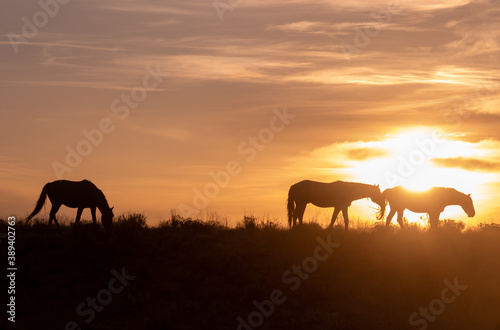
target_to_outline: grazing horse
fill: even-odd
[[[431,228],[435,228],[438,226],[440,213],[449,205],[460,205],[466,214],[470,217],[475,216],[475,211],[471,197],[452,188],[434,187],[426,191],[419,192],[415,192],[407,190],[400,186],[387,189],[381,194],[388,200],[390,207],[390,211],[386,221],[386,226],[390,225],[392,219],[396,212],[398,212],[397,221],[403,228],[403,214],[405,209],[418,213],[427,213],[429,216],[429,220]]]
[[[110,208],[104,194],[92,182],[85,180],[79,182],[63,180],[60,180],[48,183],[43,188],[34,210],[26,219],[25,223],[28,223],[42,208],[45,202],[47,195],[52,203],[49,220],[49,226],[53,219],[59,232],[60,230],[59,225],[56,219],[56,214],[62,205],[72,208],[78,208],[75,223],[79,223],[82,212],[84,208],[90,208],[94,224],[96,224],[96,208],[98,208],[102,214],[101,221],[107,231],[111,230],[113,215],[112,208]]]
[[[316,181],[304,180],[291,186],[289,190],[287,205],[289,227],[295,226],[298,218],[300,224],[302,224],[304,212],[307,204],[311,203],[319,207],[334,207],[334,211],[332,217],[329,227],[332,228],[340,211],[342,211],[345,224],[345,229],[348,230],[348,208],[353,201],[364,198],[371,198],[372,201],[380,206],[380,210],[376,219],[382,219],[385,211],[385,200],[380,191],[378,185],[370,185],[361,183],[337,181],[329,183],[317,182]]]

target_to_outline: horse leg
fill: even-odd
[[[305,210],[307,204],[303,203],[305,204],[296,204],[296,208],[294,212],[293,225],[294,226],[296,225],[296,221],[297,219],[299,220],[299,224],[302,224]]]
[[[435,229],[438,228],[439,222],[439,217],[440,213],[429,213],[429,219],[430,227],[431,229]]]
[[[77,213],[76,219],[75,220],[75,224],[78,224],[80,221],[81,215],[83,211],[83,208],[78,208]]]
[[[342,207],[342,214],[344,219],[345,225],[345,230],[348,231],[348,226],[349,222],[348,215],[348,207],[344,207],[343,209]]]
[[[402,229],[403,228],[404,228],[403,218],[404,210],[398,210],[397,213],[398,213],[397,217],[397,221]]]
[[[52,204],[52,206],[49,217],[49,227],[52,223],[52,221],[53,219],[56,225],[57,231],[59,234],[60,232],[60,227],[56,219],[56,214],[58,211],[61,205],[62,204]]]
[[[329,226],[329,228],[333,228],[333,226],[340,211],[340,208],[336,207],[335,206],[334,211],[332,215],[331,222]]]
[[[392,219],[394,216],[396,212],[394,209],[391,209],[391,210],[387,217],[386,222],[386,226],[390,226]]]
[[[90,210],[91,208],[91,212],[93,223],[95,224],[97,223],[96,218],[96,207],[91,207]]]

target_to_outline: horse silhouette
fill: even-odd
[[[374,185],[352,182],[337,181],[329,183],[317,182],[315,181],[305,180],[292,185],[289,190],[287,205],[289,227],[295,226],[298,218],[300,224],[302,224],[304,212],[307,204],[310,203],[319,207],[334,207],[334,211],[332,217],[329,227],[332,228],[340,211],[341,211],[344,219],[345,229],[348,230],[348,208],[353,201],[364,198],[369,198],[381,207],[376,219],[382,219],[385,211],[385,199],[382,195],[378,185]]]
[[[434,187],[426,191],[420,192],[410,191],[400,186],[384,190],[383,195],[388,201],[390,206],[390,211],[386,220],[386,226],[389,226],[394,215],[397,211],[397,221],[403,228],[403,214],[405,209],[418,213],[427,213],[429,216],[429,220],[431,228],[435,228],[438,226],[440,213],[444,210],[446,206],[453,205],[460,205],[465,213],[470,217],[475,216],[475,211],[471,197],[452,188],[438,187]]]
[[[113,213],[103,193],[91,182],[87,180],[83,180],[78,182],[65,180],[59,180],[53,182],[47,183],[43,188],[34,210],[26,219],[25,223],[28,223],[35,215],[39,213],[43,206],[47,196],[51,202],[52,206],[49,219],[49,226],[53,219],[59,232],[60,227],[56,219],[56,214],[62,205],[72,208],[78,208],[75,223],[79,223],[83,209],[90,208],[94,225],[96,222],[96,207],[102,213],[101,222],[107,231],[111,230],[112,225]]]

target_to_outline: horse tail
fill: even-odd
[[[44,204],[48,193],[47,192],[49,183],[43,187],[43,188],[39,198],[36,204],[34,211],[26,218],[25,223],[29,223],[27,222],[32,219],[35,215],[39,213],[42,208]]]
[[[287,210],[289,227],[291,228],[292,224],[292,220],[295,207],[295,203],[294,199],[292,195],[292,186],[289,191],[288,195],[287,204]]]
[[[387,204],[387,202],[385,198],[385,195],[384,197],[384,203],[383,205],[379,205],[380,207],[380,209],[378,213],[377,214],[377,220],[382,220],[384,217],[385,212]]]
[[[381,193],[384,199],[384,205],[378,205],[380,206],[380,210],[377,215],[377,220],[380,220],[384,218],[385,210],[388,204],[388,195],[389,189],[386,189]]]

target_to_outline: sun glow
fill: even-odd
[[[464,193],[471,194],[478,200],[484,193],[484,184],[492,180],[492,174],[460,168],[439,166],[435,161],[440,159],[471,158],[485,156],[485,151],[477,148],[475,144],[458,140],[452,136],[444,134],[440,131],[426,128],[418,128],[387,135],[385,139],[377,142],[371,142],[370,148],[377,148],[385,151],[385,156],[376,157],[365,160],[353,160],[350,169],[350,173],[354,180],[380,185],[381,190],[400,185],[410,190],[423,191],[435,186],[444,187],[452,187]],[[441,218],[451,217],[458,218],[466,217],[459,207],[451,206],[442,213]],[[406,211],[405,216],[410,222],[419,221],[424,214],[417,214]]]

